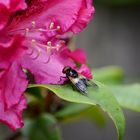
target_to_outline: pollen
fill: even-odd
[[[36,22],[34,21],[32,21],[32,27],[35,28],[36,26]]]
[[[51,22],[50,25],[50,27],[48,28],[53,29],[54,27],[54,22]]]
[[[29,28],[27,28],[24,30],[28,33],[29,32]]]
[[[59,26],[57,26],[56,30],[57,28],[57,31],[60,31],[61,27]]]
[[[56,45],[56,49],[58,52],[61,46],[58,44]]]
[[[51,50],[52,48],[48,46],[47,49],[47,53],[50,54],[51,52]]]
[[[29,28],[26,28],[25,31],[25,36],[27,36],[29,32]]]
[[[48,46],[52,46],[52,42],[50,41],[48,41],[47,44]]]
[[[35,39],[31,39],[33,40],[31,41],[33,46],[37,45],[36,44],[36,40]]]

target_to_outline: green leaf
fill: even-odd
[[[47,88],[52,91],[58,96],[63,99],[71,102],[80,103],[88,104],[93,105],[99,105],[104,111],[108,113],[110,117],[113,121],[117,129],[118,135],[120,140],[121,140],[124,133],[125,121],[122,111],[118,103],[114,97],[111,92],[107,87],[102,84],[98,82],[94,82],[100,87],[97,90],[92,87],[89,87],[88,90],[88,94],[89,95],[85,96],[81,94],[77,91],[72,90],[72,88],[69,84],[63,85],[31,85],[28,87],[35,87],[37,86]]]
[[[99,126],[103,126],[105,123],[106,122],[105,117],[103,113],[97,106],[93,106],[86,104],[70,103],[69,104],[62,108],[62,109],[55,113],[55,116],[62,122],[69,122],[85,118],[89,119],[94,122]]]
[[[100,68],[94,71],[93,72],[94,79],[96,79],[96,80],[101,82],[105,84],[119,84],[123,82],[124,77],[124,73],[122,69],[123,68],[121,68],[117,66],[108,66],[106,67]]]
[[[43,98],[41,94],[41,89],[37,87],[33,88],[28,88],[26,91],[26,95],[34,96],[36,98],[42,100]]]
[[[21,130],[24,135],[24,136],[28,137],[29,140],[40,140],[38,139],[43,140],[61,140],[60,131],[58,127],[55,119],[52,115],[48,114],[44,114],[40,116],[31,120],[25,120],[25,124],[23,129]]]
[[[112,91],[119,103],[122,107],[133,110],[133,111],[137,111],[140,112],[140,84],[134,84],[132,85],[125,85],[111,86]]]
[[[85,104],[69,103],[71,104],[66,105],[64,108],[59,111],[55,113],[55,116],[59,118],[63,118],[71,116],[75,116],[73,115],[78,114],[81,112],[82,112],[90,107],[91,107],[91,105]]]

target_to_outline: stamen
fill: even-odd
[[[36,26],[36,22],[34,21],[32,21],[32,27],[35,28]]]
[[[61,27],[59,26],[57,26],[56,30],[57,28],[57,31],[60,31]]]
[[[29,28],[26,28],[25,31],[25,35],[28,35],[29,31]]]
[[[58,52],[61,46],[58,44],[56,45],[56,49]]]
[[[26,31],[26,29],[18,29],[16,30],[11,30],[7,33],[10,34],[8,35],[13,34],[20,31],[23,32],[21,31]]]
[[[54,22],[51,22],[50,25],[50,29],[53,29],[54,27]]]
[[[36,31],[43,32],[47,32],[56,31],[60,31],[61,27],[60,29],[60,26],[57,26],[57,28],[54,28],[49,30],[41,28],[36,29]]]
[[[38,28],[40,29],[37,29],[37,31],[44,32],[46,32],[46,30],[42,28]]]
[[[32,39],[31,43],[32,41],[32,45],[33,47],[36,46],[36,40],[34,39]]]
[[[48,46],[52,46],[52,42],[50,41],[48,41],[47,44]]]
[[[47,53],[50,54],[51,53],[51,49],[52,49],[49,45],[47,48]]]
[[[48,60],[43,62],[45,64],[49,62],[50,61],[51,53],[48,58]]]
[[[28,55],[32,55],[33,54],[33,50],[32,48],[30,53],[27,52]]]
[[[38,58],[41,54],[41,50],[39,49],[37,49],[37,55],[31,59],[35,59],[34,60]]]

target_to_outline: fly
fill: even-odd
[[[95,87],[97,87],[97,85],[89,79],[81,75],[75,70],[73,69],[69,66],[65,66],[62,71],[70,81],[75,87],[79,92],[85,95],[89,94],[88,93],[87,91],[87,87],[91,85]]]

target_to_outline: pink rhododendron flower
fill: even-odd
[[[27,83],[26,76],[21,70],[19,65],[15,63],[14,63],[10,65],[9,66],[9,67],[0,74],[0,111],[0,121],[4,122],[9,125],[9,127],[13,129],[14,130],[23,126],[23,122],[21,116],[22,111],[26,106],[26,102],[25,98],[22,93],[24,92],[26,87],[27,87]]]
[[[27,6],[25,2],[25,0],[0,0],[0,4],[6,7],[8,11],[9,9],[9,12],[15,12],[19,10],[25,10],[23,9],[27,8]]]
[[[89,79],[92,79],[93,78],[92,75],[91,71],[89,67],[86,66],[88,65],[82,64],[80,68],[79,70],[78,68],[78,72],[84,76]]]
[[[24,0],[0,0],[0,29],[2,29],[7,23],[9,19],[11,14],[19,10],[23,10],[27,8],[27,6]]]
[[[13,38],[9,40],[10,39],[4,40],[4,39],[0,41],[0,121],[4,122],[7,124],[14,130],[23,126],[23,122],[21,116],[22,111],[26,106],[26,101],[24,95],[23,97],[23,92],[24,92],[27,86],[27,83],[26,76],[21,69],[21,66],[19,62],[18,64],[18,59],[21,55],[24,52],[25,48],[21,43],[21,42],[23,38],[20,36],[14,36]]]
[[[86,55],[83,49],[79,48],[77,49],[76,50],[72,52],[69,50],[67,50],[67,55],[71,58],[76,62],[78,62],[82,64],[86,64],[86,59],[87,61]]]
[[[86,26],[88,22],[91,18],[95,8],[92,7],[91,0],[30,0],[26,4],[24,0],[5,0],[7,1],[0,0],[0,19],[2,19],[0,23],[0,64],[0,121],[4,122],[10,126],[14,130],[23,126],[21,115],[23,109],[25,108],[26,104],[25,98],[23,94],[27,87],[28,82],[25,73],[23,72],[23,68],[28,70],[34,75],[35,83],[44,84],[60,84],[64,83],[65,79],[60,81],[60,77],[63,76],[62,69],[67,65],[76,68],[75,60],[77,62],[85,63],[85,56],[82,52],[78,59],[74,56],[80,50],[74,52],[70,52],[64,41],[59,38],[70,32],[74,33],[78,33]]]

